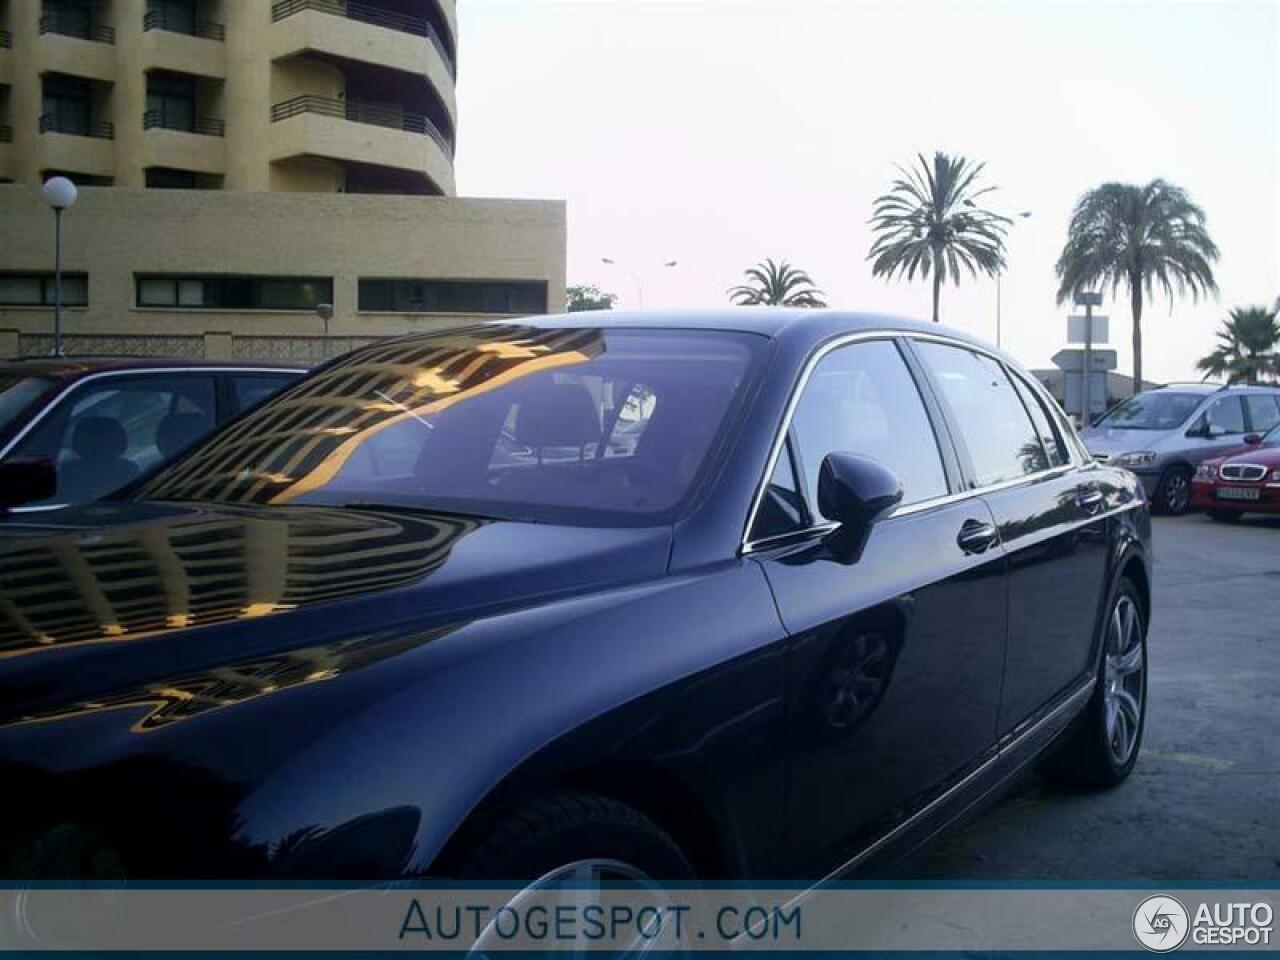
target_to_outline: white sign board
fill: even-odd
[[[1101,315],[1095,315],[1091,318],[1083,315],[1073,315],[1068,318],[1068,342],[1081,344],[1089,342],[1096,344],[1103,344],[1109,341],[1109,317]],[[1090,318],[1092,321],[1092,336],[1088,334]]]
[[[1082,417],[1083,397],[1083,373],[1077,370],[1064,372],[1064,408],[1068,413]],[[1089,395],[1090,416],[1102,413],[1107,409],[1107,372],[1095,370],[1090,376]]]

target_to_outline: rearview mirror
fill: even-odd
[[[894,472],[876,460],[850,453],[836,452],[825,456],[820,469],[818,488],[818,510],[824,518],[840,524],[827,538],[827,545],[833,557],[839,562],[847,565],[856,563],[860,558],[874,524],[890,513],[900,502],[903,496],[902,483]]]
[[[7,510],[20,505],[53,497],[57,490],[56,470],[52,460],[47,458],[19,457],[0,463],[0,510]]]
[[[1244,436],[1243,440],[1246,445],[1253,446],[1261,444],[1263,440],[1263,435],[1258,433],[1249,433]]]

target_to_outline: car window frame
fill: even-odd
[[[1206,439],[1211,440],[1244,435],[1248,434],[1248,408],[1241,393],[1228,393],[1224,395],[1211,394],[1193,416],[1193,420],[1184,435],[1192,439]],[[1209,429],[1210,412],[1217,406],[1227,402],[1235,402],[1239,408],[1243,429],[1238,432],[1225,432],[1214,436]]]
[[[1251,391],[1242,395],[1242,402],[1245,419],[1246,433],[1257,433],[1266,434],[1274,427],[1280,424],[1280,394],[1267,391]],[[1275,409],[1277,420],[1271,427],[1261,428],[1254,424],[1253,412],[1249,402],[1253,397],[1260,400],[1270,402]]]
[[[896,330],[875,330],[844,334],[824,342],[810,352],[792,388],[761,476],[758,480],[740,540],[739,556],[792,544],[835,529],[839,524],[821,519],[806,501],[806,508],[816,521],[806,528],[756,540],[749,537],[761,503],[782,451],[791,443],[791,426],[796,407],[814,368],[830,351],[870,340],[894,340],[916,382],[942,455],[950,493],[898,507],[880,522],[885,523],[1000,491],[1038,482],[1096,464],[1070,432],[1066,432],[1056,403],[1035,377],[1021,377],[1026,385],[1051,414],[1050,419],[1060,434],[1069,459],[1066,464],[981,487],[969,486],[974,476],[960,456],[963,449],[949,410],[940,402],[935,381],[912,347],[914,341],[934,342],[973,351],[994,360],[1007,374],[1018,372],[999,352],[961,339],[927,332]],[[953,467],[959,474],[958,486],[952,474]]]

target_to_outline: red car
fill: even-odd
[[[1218,521],[1235,521],[1247,512],[1280,513],[1280,424],[1264,435],[1250,434],[1245,437],[1245,445],[1220,456],[1200,462],[1192,483],[1192,505],[1196,508],[1205,509],[1211,518]]]

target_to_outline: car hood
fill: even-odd
[[[1091,453],[1114,456],[1125,453],[1156,449],[1169,437],[1172,431],[1105,428],[1087,428],[1082,434],[1082,439]]]
[[[441,628],[488,613],[662,575],[670,550],[670,528],[589,528],[504,521],[390,508],[262,507],[102,501],[80,508],[14,517],[0,524],[0,720],[28,716],[157,678],[269,658],[286,651],[348,642],[352,637],[395,636]]]
[[[1271,446],[1243,445],[1211,459],[1206,462],[1218,465],[1228,462],[1235,461],[1247,462],[1272,467],[1280,467],[1280,446]]]

